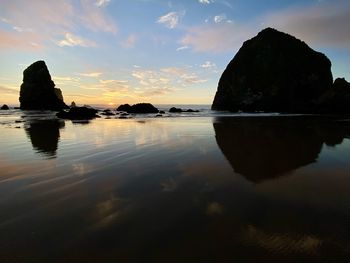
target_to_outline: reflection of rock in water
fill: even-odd
[[[253,117],[249,118],[219,118],[213,123],[218,145],[236,172],[241,174],[251,181],[257,182],[276,177],[303,166],[307,165],[316,161],[324,143],[331,146],[341,143],[344,138],[349,132],[349,125],[342,124],[339,122],[308,120],[295,118],[276,118],[278,117],[256,118]]]
[[[37,121],[29,122],[28,126],[25,127],[26,132],[32,143],[33,149],[40,153],[44,153],[47,157],[55,157],[58,145],[60,134],[59,130],[65,126],[64,121],[54,120],[39,120]]]

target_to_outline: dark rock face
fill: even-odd
[[[332,86],[333,80],[331,69],[331,62],[324,54],[317,52],[312,49],[305,43],[288,34],[283,33],[271,28],[267,28],[262,31],[255,37],[245,42],[241,48],[223,73],[219,81],[218,88],[212,106],[212,110],[227,110],[235,112],[239,111],[252,112],[262,111],[267,112],[276,112],[303,113],[314,112],[317,106],[317,100]]]
[[[24,110],[60,110],[69,107],[64,103],[61,90],[56,88],[54,83],[51,78],[50,74],[46,65],[44,61],[37,61],[28,67],[23,73],[23,82],[21,86],[19,99],[20,103],[20,108]]]
[[[131,106],[128,104],[120,105],[117,109],[117,111],[124,111],[128,113],[144,114],[147,113],[158,113],[159,111],[158,109],[151,104],[149,103],[139,103]]]
[[[321,96],[318,102],[319,104],[319,112],[333,113],[342,114],[349,114],[350,112],[350,83],[349,83],[343,78],[337,78],[334,82],[334,83],[331,89],[329,89],[326,93]]]
[[[74,120],[85,120],[92,119],[100,116],[96,115],[98,111],[95,109],[87,107],[72,107],[74,108],[70,108],[68,112],[63,110],[57,113],[56,115],[58,118]]]
[[[2,105],[0,109],[3,110],[9,110],[9,109],[8,105],[4,104],[3,107]]]

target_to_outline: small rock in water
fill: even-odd
[[[3,110],[9,110],[9,109],[8,105],[4,104],[0,109]]]
[[[98,111],[96,109],[85,107],[72,107],[74,108],[70,108],[70,109],[68,112],[63,110],[57,113],[56,115],[58,118],[74,120],[79,120],[92,119],[100,116],[96,115]]]

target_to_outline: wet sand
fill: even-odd
[[[238,117],[227,116],[114,119],[99,119],[81,123],[54,119],[51,114],[20,114],[0,118],[0,262],[283,262],[348,262],[350,258],[350,140],[350,123],[345,120],[330,120],[315,118]]]

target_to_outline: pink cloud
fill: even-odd
[[[12,32],[8,32],[0,29],[0,47],[3,48],[9,49],[13,49],[36,50],[40,50],[44,47],[40,44],[42,40],[38,35],[31,33],[18,33],[14,31]]]

